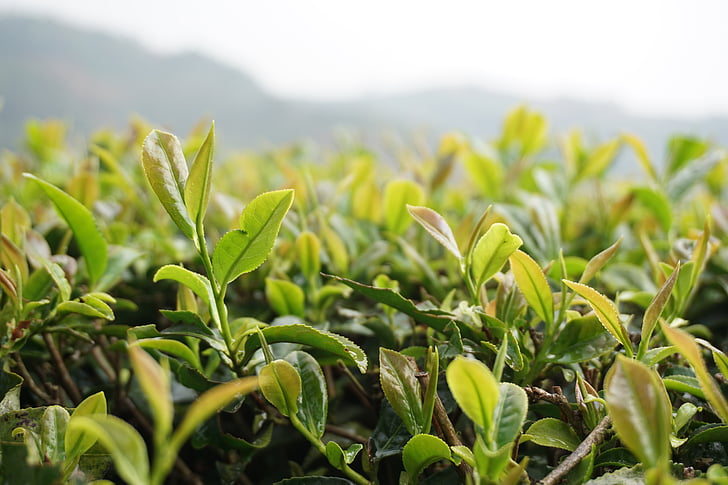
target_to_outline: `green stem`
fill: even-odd
[[[296,415],[292,413],[289,418],[293,427],[301,433],[322,455],[326,456],[326,447],[319,438],[313,435],[300,421]],[[346,463],[344,462],[339,470],[343,472],[349,479],[360,485],[371,485],[371,482],[354,470]]]

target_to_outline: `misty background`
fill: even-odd
[[[546,114],[552,134],[563,134],[578,126],[594,143],[627,131],[643,138],[658,163],[670,134],[690,134],[728,145],[728,97],[720,22],[727,10],[721,2],[698,1],[688,10],[683,2],[616,2],[608,7],[583,6],[581,2],[508,2],[517,6],[494,7],[488,2],[435,3],[392,2],[391,6],[375,1],[369,8],[328,1],[297,2],[277,0],[255,7],[247,3],[215,2],[203,10],[194,2],[127,2],[123,7],[99,2],[0,1],[0,148],[20,149],[26,120],[56,118],[66,120],[73,136],[80,139],[101,128],[124,129],[136,114],[154,125],[183,135],[199,122],[214,119],[222,149],[251,149],[308,139],[327,144],[342,129],[371,141],[389,136],[439,138],[444,132],[457,131],[486,140],[497,136],[505,113],[523,103]]]

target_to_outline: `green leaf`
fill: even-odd
[[[602,325],[623,345],[629,357],[633,354],[630,340],[626,330],[619,320],[619,314],[616,307],[613,302],[603,295],[590,287],[582,284],[566,280],[562,280],[567,286],[587,300],[587,301],[594,311]]]
[[[697,343],[694,338],[685,332],[679,329],[671,327],[663,322],[662,327],[663,332],[670,342],[675,345],[684,358],[689,362],[695,373],[704,394],[711,407],[724,423],[728,423],[728,402],[708,370]]]
[[[492,428],[494,411],[499,399],[499,384],[489,369],[480,361],[458,356],[449,365],[446,371],[446,379],[455,400],[466,415],[482,430],[487,434]]]
[[[410,483],[418,483],[418,477],[426,467],[443,459],[452,460],[452,455],[449,446],[441,439],[435,436],[427,434],[417,434],[410,439],[403,449],[402,454],[402,461],[409,478]]]
[[[642,140],[635,136],[630,134],[623,134],[620,138],[630,146],[631,146],[635,153],[639,162],[652,181],[657,181],[657,174],[651,161],[646,148]]]
[[[461,159],[472,181],[480,190],[483,195],[498,201],[503,189],[504,171],[502,165],[497,161],[478,153],[466,153]]]
[[[512,273],[521,292],[530,306],[534,309],[537,314],[546,324],[547,329],[553,325],[554,314],[553,297],[551,289],[541,268],[529,255],[517,249],[509,258]]]
[[[683,446],[688,448],[701,443],[707,443],[720,442],[724,443],[728,442],[728,425],[722,424],[710,424],[700,428],[694,432]]]
[[[328,413],[328,396],[325,379],[321,368],[317,361],[308,353],[301,351],[294,351],[287,355],[285,360],[291,364],[297,372],[301,380],[301,392],[298,397],[297,410],[297,416],[301,422],[311,434],[320,439],[324,434]]]
[[[395,291],[388,288],[380,288],[362,284],[346,278],[330,275],[325,275],[343,283],[367,297],[398,310],[410,316],[415,320],[419,322],[427,325],[439,331],[443,331],[448,324],[454,320],[454,316],[452,314],[438,310],[421,310],[410,300],[405,298]]]
[[[614,244],[599,253],[590,259],[585,267],[579,280],[579,283],[583,284],[587,284],[597,273],[612,257],[616,252],[621,244],[622,238],[620,237]]]
[[[528,408],[528,398],[526,393],[521,387],[511,383],[501,383],[499,386],[499,398],[493,413],[493,429],[491,443],[491,449],[496,450],[514,442],[518,436],[525,421]]]
[[[419,206],[423,204],[425,199],[424,191],[421,186],[410,180],[391,180],[385,188],[383,199],[384,203],[385,225],[388,231],[398,234],[404,233],[411,223],[407,210],[407,205]]]
[[[55,464],[60,463],[66,458],[64,437],[66,433],[66,428],[70,418],[69,413],[61,406],[54,405],[46,408],[41,419],[40,428],[41,448],[44,458]]]
[[[688,393],[705,401],[706,397],[697,378],[689,375],[674,374],[663,377],[663,383],[668,390],[680,393]]]
[[[606,331],[595,314],[569,320],[561,330],[557,338],[548,348],[546,360],[550,362],[566,364],[585,362],[603,355],[613,350],[617,343],[610,333]]]
[[[64,438],[64,445],[66,453],[66,459],[70,461],[74,461],[92,447],[96,440],[95,436],[74,427],[68,426]],[[70,417],[70,422],[80,417],[89,416],[99,414],[103,415],[107,413],[107,404],[104,392],[99,392],[84,399],[74,410]]]
[[[184,285],[189,288],[207,305],[211,312],[215,323],[219,325],[219,317],[217,313],[217,307],[215,304],[215,299],[212,287],[208,278],[198,273],[189,270],[181,266],[173,265],[165,265],[156,272],[153,278],[154,282],[165,279],[176,281]]]
[[[170,441],[170,448],[169,453],[172,460],[166,465],[171,467],[178,451],[196,428],[235,399],[241,396],[248,394],[258,388],[258,377],[245,377],[227,382],[216,386],[203,393],[189,407],[182,421],[175,430]]]
[[[670,203],[666,195],[662,192],[652,188],[646,187],[635,187],[631,190],[636,197],[646,208],[650,210],[660,225],[664,232],[668,232],[672,224],[672,215]]]
[[[212,256],[213,269],[219,284],[223,286],[232,281],[242,274],[255,270],[266,260],[274,244],[282,222],[293,201],[294,193],[291,189],[263,193],[250,202],[243,211],[240,217],[240,230],[235,230],[227,233],[218,242]]]
[[[168,371],[161,366],[148,354],[137,345],[132,344],[128,347],[128,351],[132,367],[147,401],[151,409],[154,420],[155,440],[162,440],[157,443],[165,442],[171,432],[173,422],[174,412]]]
[[[107,264],[108,252],[107,244],[98,228],[91,212],[78,201],[57,187],[34,176],[26,173],[24,176],[37,182],[45,193],[52,201],[58,213],[66,222],[72,231],[84,260],[88,274],[91,288],[93,288],[105,272]]]
[[[618,354],[616,360],[605,379],[605,396],[608,412],[612,419],[613,425],[621,441],[649,468],[661,468],[666,466],[671,456],[670,440],[672,415],[672,407],[666,390],[659,375],[653,370],[641,363]]]
[[[325,454],[331,465],[338,469],[342,470],[347,465],[352,463],[358,453],[363,449],[363,445],[359,443],[354,443],[346,450],[342,450],[339,444],[333,441],[329,441],[326,445],[325,450]]]
[[[114,320],[114,315],[112,309],[104,302],[95,297],[88,295],[86,295],[75,300],[63,302],[57,306],[57,312],[61,314],[68,313],[75,313],[95,318],[102,318],[108,320]]]
[[[121,478],[130,485],[146,485],[150,483],[149,472],[149,465],[147,448],[142,437],[130,424],[114,416],[94,414],[96,415],[80,416],[68,422],[68,429],[80,434],[88,434],[97,438],[99,442],[111,455],[115,465],[116,471]]]
[[[153,349],[161,351],[184,360],[194,368],[201,370],[201,364],[198,355],[189,347],[180,341],[167,338],[151,338],[147,339],[138,340],[136,344],[145,349]]]
[[[673,271],[669,278],[664,283],[650,303],[644,314],[641,333],[640,354],[643,354],[647,349],[649,345],[649,341],[660,316],[671,295],[673,287],[677,279],[680,269],[679,265]]]
[[[302,289],[295,283],[285,280],[270,278],[265,278],[265,292],[267,300],[273,309],[280,316],[293,315],[303,318],[305,314],[305,296]]]
[[[411,216],[424,228],[444,247],[454,255],[458,260],[462,259],[455,237],[450,227],[442,216],[438,213],[430,208],[420,206],[406,205],[407,209]]]
[[[505,224],[499,223],[494,223],[478,241],[472,253],[471,270],[478,288],[499,271],[500,271],[508,259],[523,243],[520,237],[513,235]]]
[[[190,239],[194,239],[195,227],[191,219],[184,201],[184,193],[188,175],[188,169],[179,140],[172,134],[154,130],[144,140],[142,151],[142,164],[146,177],[155,193],[169,215],[184,235]]]
[[[367,370],[367,358],[362,349],[345,337],[329,332],[316,329],[307,325],[299,324],[291,325],[279,325],[266,327],[261,330],[266,340],[270,344],[281,342],[296,343],[309,346],[326,351],[339,357],[350,364],[356,365],[362,374]],[[253,354],[260,346],[260,339],[256,332],[251,332],[244,344],[244,352],[243,365],[249,361]]]
[[[321,267],[321,242],[317,235],[309,231],[303,231],[296,240],[296,247],[298,259],[298,263],[304,276],[309,279],[318,277]]]
[[[301,378],[295,367],[288,362],[283,360],[275,360],[261,368],[258,378],[261,391],[267,400],[273,404],[283,416],[290,416],[297,413],[299,396],[301,394],[302,384]]]
[[[541,446],[557,448],[563,449],[572,452],[578,447],[581,441],[572,427],[563,421],[553,418],[543,418],[533,423],[521,438],[520,442],[531,441]]]
[[[215,142],[214,122],[212,122],[210,129],[200,148],[190,169],[189,176],[184,187],[184,202],[192,222],[197,227],[201,227],[208,205],[212,175],[212,170]]]
[[[421,394],[421,387],[416,377],[417,368],[410,359],[396,351],[379,348],[380,381],[382,389],[391,406],[402,420],[410,433],[414,435],[421,433],[425,426]]]

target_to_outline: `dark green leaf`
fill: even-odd
[[[528,408],[528,398],[525,391],[520,387],[511,383],[501,383],[499,386],[499,398],[493,413],[493,418],[492,449],[499,449],[515,441],[518,436],[525,421]]]
[[[531,441],[542,446],[558,448],[570,451],[574,451],[581,441],[573,428],[563,421],[553,418],[543,418],[532,424],[522,437],[520,442]]]
[[[546,359],[550,362],[565,364],[584,362],[605,354],[613,350],[617,343],[610,333],[606,331],[594,314],[577,318],[568,321],[559,334],[558,338],[549,346]]]
[[[320,439],[324,434],[328,413],[328,395],[324,375],[318,362],[308,353],[300,351],[293,351],[284,358],[295,368],[301,379],[301,392],[298,398],[298,404],[297,415],[302,424],[316,437]]]
[[[416,377],[417,369],[413,362],[402,354],[392,350],[379,348],[380,381],[382,389],[390,404],[400,417],[411,434],[415,435],[422,432],[424,425],[424,417],[421,397],[422,393],[420,384]]]

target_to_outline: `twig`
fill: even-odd
[[[606,416],[579,445],[576,449],[553,470],[538,483],[544,485],[554,485],[573,468],[585,457],[590,453],[593,446],[601,443],[604,439],[608,429],[611,424],[610,416]]]
[[[325,427],[326,432],[337,435],[357,443],[366,444],[367,439],[357,434],[339,426],[334,425],[330,424],[326,424]]]
[[[81,391],[79,389],[71,377],[60,353],[52,337],[49,333],[43,333],[43,338],[53,360],[62,385],[67,394],[74,404],[78,404],[83,398]]]
[[[559,409],[564,419],[578,430],[583,430],[583,423],[581,417],[574,410],[562,392],[560,387],[554,386],[554,392],[550,393],[541,388],[533,386],[526,386],[524,389],[532,402],[543,401],[556,405]]]
[[[17,364],[18,370],[20,374],[24,379],[31,391],[37,396],[44,402],[48,403],[52,401],[51,396],[47,393],[38,385],[25,365],[23,359],[18,351],[15,355],[15,360]]]

